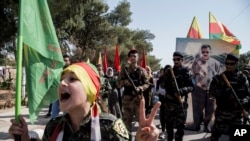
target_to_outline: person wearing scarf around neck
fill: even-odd
[[[119,92],[118,76],[117,77],[114,73],[114,70],[110,67],[108,67],[106,71],[106,73],[104,77],[108,80],[112,88],[112,90],[109,95],[108,98],[108,105],[110,113],[114,115],[118,118],[122,118],[122,111],[119,104],[119,98],[118,94],[119,96],[118,90]]]
[[[107,113],[98,113],[97,106],[95,101],[98,96],[100,88],[100,79],[97,70],[91,63],[75,63],[64,69],[61,75],[60,83],[58,89],[58,96],[61,110],[67,114],[65,114],[52,119],[47,123],[42,140],[45,141],[68,141],[72,140],[77,141],[77,140],[96,141],[125,141],[129,140],[128,132],[122,120],[117,118],[111,114]],[[146,119],[145,114],[145,101],[142,99],[140,103],[140,112],[139,127],[136,133],[136,141],[157,141],[159,130],[155,126],[153,122],[156,114],[160,105],[160,101],[155,105],[150,115]],[[28,127],[24,117],[20,114],[20,123],[15,120],[16,119],[11,119],[11,125],[9,131],[11,137],[14,137],[14,134],[21,135],[21,140],[26,141],[31,140],[28,133]]]

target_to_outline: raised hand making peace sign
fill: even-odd
[[[157,141],[159,133],[159,131],[156,127],[153,122],[154,122],[155,117],[159,107],[160,107],[161,103],[159,102],[158,102],[154,105],[153,109],[148,117],[149,118],[146,118],[145,113],[145,101],[143,98],[140,103],[139,123],[139,127],[136,133],[136,141]]]

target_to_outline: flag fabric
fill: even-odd
[[[200,26],[198,21],[196,17],[194,17],[189,30],[187,36],[187,38],[194,38],[199,39],[203,38]]]
[[[104,48],[104,54],[103,58],[104,56],[103,63],[103,70],[105,74],[108,67],[108,62],[107,55],[106,48]]]
[[[143,51],[141,63],[141,67],[145,69],[146,69],[146,56],[144,48]]]
[[[97,64],[101,64],[102,66],[102,59],[101,52],[99,52],[99,55]]]
[[[28,103],[29,107],[30,119],[31,123],[34,123],[40,110],[45,106],[47,106],[52,102],[57,99],[57,87],[59,83],[59,79],[64,63],[61,51],[59,44],[53,24],[48,5],[46,0],[22,0],[20,17],[21,15],[23,20],[20,20],[22,27],[22,29],[19,36],[22,36],[23,40],[24,58],[25,67],[26,71],[26,86],[28,94]]]
[[[239,40],[231,33],[233,32],[231,32],[227,29],[225,25],[222,24],[219,20],[214,17],[210,11],[209,16],[209,38],[212,39],[221,39],[232,44],[237,45],[237,49],[240,49],[241,48],[241,44]]]
[[[86,62],[89,63],[90,63],[90,61],[88,57]]]
[[[115,70],[119,72],[121,68],[120,65],[120,61],[119,52],[119,48],[117,43],[116,46],[115,54],[114,63],[114,68],[117,69]]]

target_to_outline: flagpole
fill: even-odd
[[[19,9],[18,32],[18,39],[17,56],[17,60],[16,77],[16,85],[15,102],[15,119],[20,122],[19,117],[19,116],[21,112],[21,84],[22,66],[22,49],[23,51],[22,30],[23,25],[22,18],[22,0],[19,0]],[[15,135],[15,141],[21,141],[21,135]]]

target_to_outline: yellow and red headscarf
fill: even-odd
[[[75,63],[71,65],[64,69],[62,73],[65,73],[66,71],[70,71],[74,73],[81,82],[86,92],[88,100],[91,104],[92,105],[95,101],[96,97],[98,97],[100,89],[100,78],[97,70],[95,66],[89,63],[83,62],[79,63]]]
[[[63,70],[62,74],[63,74],[69,71],[74,73],[81,82],[86,92],[88,101],[93,105],[92,109],[91,118],[92,118],[91,123],[91,140],[101,140],[101,135],[100,128],[98,111],[97,107],[97,103],[95,103],[95,99],[98,97],[100,89],[100,78],[97,70],[94,65],[84,62],[80,62],[82,63],[75,63],[69,66]],[[62,129],[62,124],[59,123],[56,128],[52,135],[52,139],[53,141],[57,139],[59,133]]]

